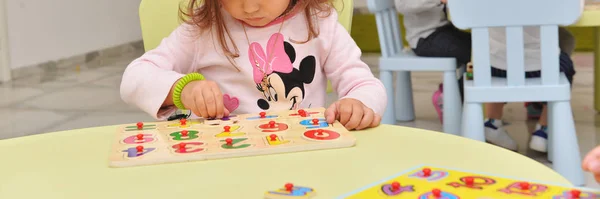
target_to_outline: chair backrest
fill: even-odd
[[[139,9],[140,22],[145,50],[147,51],[153,49],[159,45],[162,39],[166,37],[181,24],[178,13],[180,6],[187,6],[188,0],[142,0]],[[349,33],[351,28],[354,5],[353,4],[353,0],[335,0],[335,6],[339,16],[338,20],[346,29]]]
[[[370,12],[375,14],[382,57],[387,57],[392,56],[402,51],[403,44],[403,40],[402,34],[400,29],[401,27],[399,22],[394,0],[368,0],[367,4]]]
[[[448,0],[448,8],[452,22],[460,29],[472,29],[473,63],[474,86],[487,86],[491,85],[489,33],[489,28],[496,27],[505,27],[506,36],[507,78],[508,86],[523,86],[525,81],[524,70],[524,50],[523,27],[540,27],[540,44],[542,72],[542,84],[558,84],[559,78],[559,59],[558,26],[575,23],[582,13],[582,2],[574,0]]]

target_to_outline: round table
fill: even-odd
[[[399,126],[383,125],[379,127],[354,133],[357,138],[357,146],[350,148],[215,160],[121,168],[108,168],[108,159],[110,148],[117,126],[91,128],[43,134],[0,141],[0,198],[99,199],[117,198],[164,199],[170,198],[174,199],[261,198],[266,191],[281,188],[288,182],[314,188],[317,194],[316,198],[324,198],[331,199],[421,164],[428,164],[522,178],[531,180],[571,186],[567,180],[549,168],[525,156],[492,145],[442,133]]]

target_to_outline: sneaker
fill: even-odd
[[[438,90],[434,92],[433,96],[432,97],[432,102],[435,109],[438,115],[440,121],[443,125],[443,84],[440,84]]]
[[[537,123],[535,132],[532,135],[529,145],[529,147],[533,150],[540,152],[546,153],[547,151],[547,140],[548,136],[547,132],[547,128],[546,126],[542,126],[538,124]]]
[[[485,137],[487,142],[513,151],[517,151],[518,147],[516,142],[510,137],[503,127],[503,122],[500,120],[490,119],[486,119],[486,122],[484,123],[485,127],[484,126],[485,132]]]

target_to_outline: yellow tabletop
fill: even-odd
[[[82,129],[38,135],[0,141],[0,198],[91,199],[135,198],[152,199],[181,199],[262,198],[265,191],[280,188],[287,182],[316,188],[317,197],[330,199],[421,164],[431,164],[482,172],[561,184],[571,186],[569,182],[546,166],[519,154],[492,145],[442,133],[397,126],[383,125],[377,128],[355,132],[358,144],[353,148],[240,158],[123,168],[108,168],[109,149],[117,126]]]

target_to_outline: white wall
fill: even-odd
[[[11,72],[9,64],[8,47],[8,39],[7,32],[6,17],[5,0],[0,0],[0,83],[8,81],[11,79]]]
[[[141,34],[139,22],[138,11],[140,0],[6,0],[7,7],[10,65],[12,69],[42,63],[52,60],[56,60],[134,41],[141,40]]]

